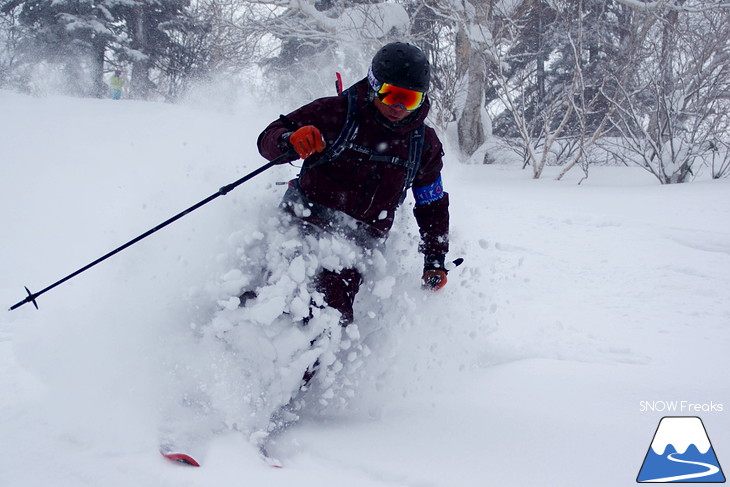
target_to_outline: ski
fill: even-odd
[[[162,456],[169,460],[188,466],[200,467],[206,456],[209,442],[213,437],[214,433],[189,430],[185,432],[175,432],[168,428],[159,440],[158,446],[158,450]]]
[[[184,451],[190,451],[190,449],[176,448],[171,444],[162,444],[159,448],[160,454],[165,458],[171,461],[187,466],[200,467],[202,456],[195,455],[190,453],[184,453]],[[269,449],[270,442],[281,430],[277,429],[274,435],[269,432],[264,433],[259,439],[253,442],[258,451],[259,457],[267,466],[275,468],[283,468],[283,464],[281,461],[270,454]]]
[[[167,451],[160,449],[162,456],[172,461],[180,463],[189,466],[200,467],[200,463],[191,456],[187,454],[178,452]]]

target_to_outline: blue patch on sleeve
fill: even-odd
[[[435,182],[428,186],[417,188],[413,188],[413,194],[416,201],[416,206],[420,206],[432,203],[443,198],[444,194],[442,179],[440,175]]]

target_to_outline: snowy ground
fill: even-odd
[[[190,324],[204,324],[217,304],[204,299],[230,268],[235,235],[279,201],[282,182],[297,172],[289,166],[278,167],[39,299],[40,312],[29,306],[0,314],[0,479],[2,487],[65,486],[173,486],[282,485],[312,486],[633,485],[661,416],[701,416],[721,465],[730,466],[730,388],[725,376],[730,367],[730,181],[705,181],[665,187],[635,168],[594,168],[586,182],[529,179],[528,173],[510,165],[464,166],[448,155],[444,180],[452,200],[452,257],[465,256],[466,264],[450,274],[448,286],[439,294],[424,294],[418,287],[420,268],[409,209],[402,211],[391,240],[391,275],[380,280],[379,300],[363,295],[356,304],[361,329],[371,348],[357,392],[346,406],[308,417],[274,444],[285,469],[267,468],[243,435],[231,431],[213,438],[201,469],[187,468],[164,461],[157,453],[158,429],[179,391],[179,375],[191,374],[217,391],[219,404],[234,403],[241,357],[196,347]],[[0,91],[0,208],[0,301],[6,308],[24,298],[24,284],[37,291],[263,164],[254,145],[259,131],[287,107],[240,107],[226,112],[183,106],[59,98],[37,99]],[[677,411],[647,411],[645,402],[680,401]],[[389,313],[371,317],[372,305]]]

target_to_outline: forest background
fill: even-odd
[[[0,88],[41,96],[52,93],[81,97],[107,97],[109,77],[114,70],[122,71],[124,99],[178,102],[203,93],[227,105],[243,92],[254,92],[264,100],[282,97],[297,100],[332,94],[336,70],[342,73],[347,85],[363,77],[372,54],[385,42],[399,40],[414,43],[427,52],[433,67],[431,124],[442,131],[455,126],[461,160],[473,163],[499,163],[506,151],[517,155],[534,178],[541,178],[546,165],[560,166],[558,180],[573,168],[587,175],[592,164],[640,165],[663,183],[681,183],[700,178],[718,178],[730,176],[730,2],[715,0],[261,0],[0,0]]]

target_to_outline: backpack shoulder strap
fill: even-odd
[[[409,147],[409,170],[406,182],[406,189],[411,187],[420,165],[425,140],[425,124],[422,124],[412,132]]]
[[[401,197],[400,203],[403,203],[407,195],[408,188],[411,188],[420,166],[425,140],[425,124],[422,124],[412,131],[409,146],[409,155],[407,163],[407,175],[402,196]]]
[[[357,102],[357,94],[356,90],[351,88],[342,92],[339,96],[347,96],[348,104],[346,119],[342,129],[336,140],[324,150],[320,157],[310,161],[305,161],[302,167],[302,173],[308,170],[335,159],[347,148],[349,144],[356,136],[359,128],[359,108]]]

